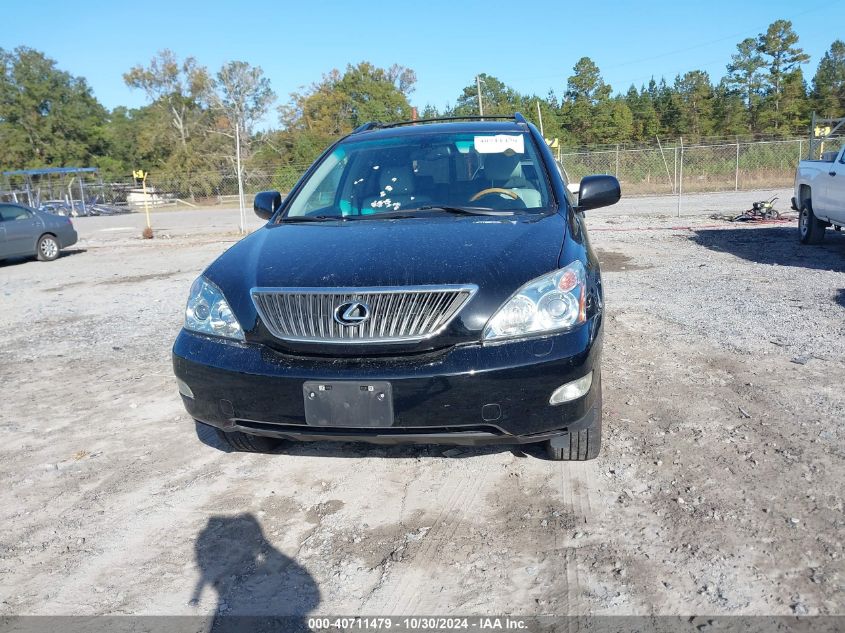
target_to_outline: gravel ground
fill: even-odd
[[[638,198],[590,215],[591,239],[603,263],[607,305],[603,373],[606,439],[599,460],[579,464],[549,463],[535,447],[460,449],[315,443],[291,445],[270,456],[227,453],[184,414],[171,374],[169,352],[190,282],[211,259],[231,244],[236,212],[162,214],[158,240],[136,240],[139,216],[76,220],[82,239],[78,248],[51,265],[30,261],[0,264],[0,380],[6,405],[0,409],[0,478],[0,614],[284,614],[288,613],[845,614],[845,565],[843,559],[845,455],[845,237],[831,233],[821,247],[799,247],[794,223],[739,227],[708,219],[709,212],[743,207],[720,199],[701,201],[701,212],[679,221]]]
[[[679,205],[677,196],[655,196],[625,197],[613,206],[591,212],[591,216],[610,217],[621,215],[676,216],[701,216],[716,212],[722,212],[736,215],[751,207],[753,202],[778,197],[774,207],[783,213],[790,210],[790,200],[793,194],[792,189],[772,189],[774,190],[735,191],[701,194],[683,194]]]

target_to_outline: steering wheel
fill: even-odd
[[[513,191],[508,189],[496,187],[487,188],[480,191],[473,195],[470,199],[471,202],[477,201],[479,198],[493,194],[501,194],[509,197],[514,200],[516,200],[520,197]]]

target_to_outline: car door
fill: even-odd
[[[26,256],[35,254],[36,241],[41,232],[42,226],[41,220],[32,212],[24,207],[17,205],[0,203],[0,219],[2,219],[3,233],[2,257]]]
[[[2,215],[0,215],[0,260],[8,256],[8,249],[5,237],[5,228],[3,220]]]
[[[845,147],[843,147],[834,162],[829,165],[828,173],[822,177],[825,183],[824,202],[827,219],[840,225],[845,224]]]

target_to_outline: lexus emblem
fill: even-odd
[[[356,326],[367,320],[370,316],[370,309],[367,304],[359,302],[348,302],[338,306],[334,312],[334,320],[338,323],[345,326]]]

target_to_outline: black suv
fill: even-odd
[[[545,442],[552,460],[595,459],[601,442],[601,347],[603,296],[599,266],[588,242],[582,211],[615,203],[621,197],[618,181],[609,175],[583,178],[577,202],[571,198],[566,181],[538,130],[518,114],[511,117],[365,124],[327,149],[283,200],[278,191],[256,194],[254,208],[268,223],[221,255],[191,286],[183,328],[173,346],[174,371],[186,409],[198,421],[213,426],[234,449],[269,451],[282,439],[470,444]]]

